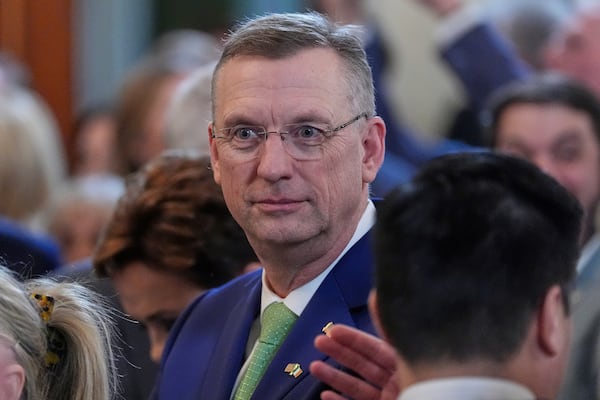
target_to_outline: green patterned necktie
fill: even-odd
[[[261,320],[261,331],[255,348],[250,359],[248,366],[239,384],[233,400],[245,400],[250,399],[257,385],[276,352],[289,333],[297,318],[298,317],[281,302],[276,302],[267,306],[264,311]]]

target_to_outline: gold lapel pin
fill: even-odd
[[[329,330],[332,326],[333,328],[334,323],[330,321],[322,328],[322,332],[327,335]]]
[[[288,363],[284,370],[288,375],[295,377],[293,378],[298,378],[303,372],[299,363]]]

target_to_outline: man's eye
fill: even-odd
[[[580,158],[581,150],[578,146],[562,146],[555,151],[555,157],[560,160],[567,162],[576,160]]]
[[[258,136],[259,128],[253,127],[239,127],[233,129],[233,136],[232,134],[233,139],[242,140],[247,140],[255,138]]]
[[[311,139],[320,138],[323,134],[324,130],[309,125],[297,126],[292,133],[295,136],[301,139]]]

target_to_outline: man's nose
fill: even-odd
[[[278,132],[267,132],[260,153],[259,158],[258,175],[270,181],[275,181],[288,176],[291,172],[292,158],[288,153],[286,149],[285,137],[281,136]]]

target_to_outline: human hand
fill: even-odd
[[[320,351],[328,355],[344,366],[356,372],[360,377],[355,376],[343,371],[336,369],[322,361],[314,361],[310,366],[310,371],[314,376],[340,393],[329,390],[321,394],[321,400],[342,400],[344,395],[356,400],[395,400],[400,392],[399,384],[396,374],[396,359],[394,349],[384,341],[372,335],[344,325],[335,325],[324,335],[319,335],[315,340],[315,347]]]
[[[463,4],[461,0],[413,0],[418,3],[419,3],[441,17],[446,16],[462,8]]]

